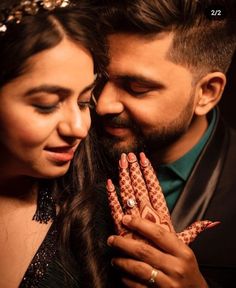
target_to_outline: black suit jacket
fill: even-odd
[[[190,246],[193,250],[199,263],[200,269],[203,275],[208,282],[210,287],[214,288],[218,287],[231,288],[236,287],[236,227],[234,226],[236,221],[236,132],[225,125],[218,114],[217,120],[217,124],[207,144],[201,154],[182,193],[175,206],[171,214],[172,220],[177,232],[181,231],[194,221],[204,219],[221,222],[218,226],[207,230],[200,234],[194,242]]]
[[[190,245],[196,256],[200,269],[210,288],[236,288],[236,228],[234,228],[236,221],[236,132],[229,128],[221,119],[218,112],[216,126],[197,162],[171,214],[172,221],[177,232],[181,231],[197,220],[204,220],[221,221],[219,225],[205,231],[200,234]],[[107,237],[113,233],[113,222],[110,216],[110,210],[108,206],[107,197],[104,189],[106,184],[102,183],[97,189],[97,215],[93,215],[97,222],[95,234],[100,243],[100,249],[105,256],[103,262],[107,264],[105,270],[110,271],[110,259],[113,255],[114,250],[107,247],[106,242]],[[106,272],[107,278],[107,284],[109,288],[117,287],[122,288],[122,284],[118,281],[119,275]],[[114,269],[113,272],[120,272]]]

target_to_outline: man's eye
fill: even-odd
[[[149,87],[139,83],[124,83],[124,88],[128,93],[136,95],[139,95],[147,93],[153,90],[152,87]]]

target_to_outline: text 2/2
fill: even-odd
[[[222,11],[220,10],[211,10],[211,16],[221,16],[222,15]]]

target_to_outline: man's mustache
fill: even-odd
[[[128,119],[125,119],[118,116],[111,116],[107,115],[99,118],[104,125],[108,125],[114,127],[131,128],[135,128],[136,126],[134,122]]]

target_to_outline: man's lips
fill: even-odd
[[[48,156],[50,160],[52,160],[56,162],[66,162],[72,160],[75,151],[78,145],[73,145],[75,146],[70,146],[52,147],[47,147],[44,149],[47,153]]]
[[[104,129],[108,134],[119,137],[123,137],[127,136],[130,132],[130,128],[126,126],[118,125],[114,125],[104,124]]]

